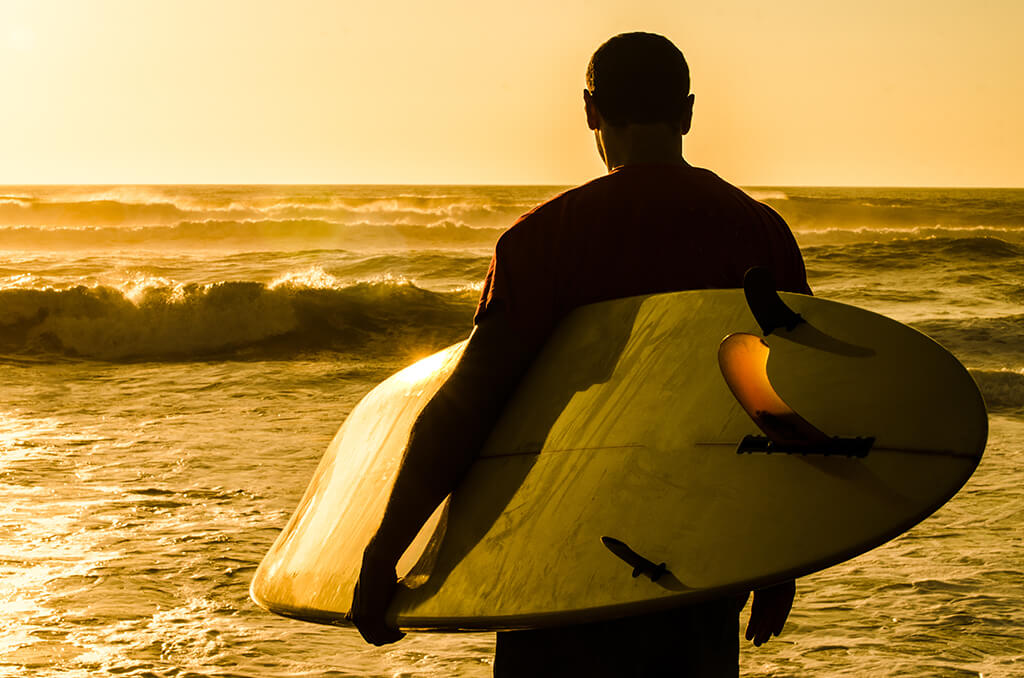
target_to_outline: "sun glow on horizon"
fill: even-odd
[[[585,66],[594,48],[610,35],[630,30],[660,31],[678,43],[690,62],[696,103],[694,127],[685,144],[687,159],[744,185],[1024,186],[1024,137],[1015,131],[1024,114],[1024,49],[1016,33],[1024,21],[1024,3],[1001,0],[985,3],[868,0],[853,6],[787,0],[768,7],[750,0],[713,4],[644,0],[627,7],[611,0],[555,4],[526,0],[514,8],[461,1],[355,3],[324,0],[138,3],[121,0],[0,0],[0,58],[9,103],[0,115],[0,184],[306,183],[311,184],[576,184],[604,171],[583,120],[581,96]]]

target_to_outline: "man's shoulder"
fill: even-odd
[[[709,198],[721,200],[734,199],[757,208],[778,218],[778,214],[767,205],[753,197],[740,187],[722,178],[712,171],[702,168],[694,168],[699,174],[701,187],[708,192]]]
[[[592,179],[580,185],[566,189],[539,204],[521,216],[517,222],[528,220],[534,220],[552,216],[559,213],[569,205],[576,202],[583,201],[603,192],[611,182],[613,174],[607,174]]]
[[[788,233],[788,226],[782,216],[770,206],[752,196],[743,189],[718,176],[713,171],[701,169],[709,202],[716,207],[723,207],[727,205],[741,206],[743,215],[753,216],[753,222],[774,227],[783,227]]]
[[[555,227],[559,222],[564,220],[566,213],[571,209],[571,205],[580,201],[586,201],[593,191],[606,182],[609,175],[604,175],[593,179],[585,183],[562,191],[542,202],[523,214],[508,228],[503,232],[499,239],[499,243],[528,238],[539,231],[543,231]]]

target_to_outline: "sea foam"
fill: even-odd
[[[358,352],[365,356],[438,348],[465,337],[471,327],[477,294],[471,289],[443,292],[427,291],[403,279],[342,284],[327,275],[305,274],[270,285],[256,282],[163,285],[152,283],[121,289],[104,286],[80,286],[62,290],[11,289],[0,291],[0,352],[9,355],[30,355],[109,360],[191,360],[211,357],[284,357],[321,351]]]

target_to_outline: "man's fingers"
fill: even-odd
[[[365,641],[376,646],[382,646],[396,642],[404,637],[405,633],[381,623],[358,620],[354,620],[358,631]]]
[[[752,641],[755,646],[759,646],[774,636],[779,636],[791,611],[795,590],[795,582],[789,581],[778,585],[755,591],[749,620],[745,635],[746,639]]]
[[[393,643],[403,638],[406,634],[395,628],[388,626],[383,618],[376,618],[355,612],[351,612],[345,617],[354,624],[365,641],[374,645],[379,646]]]
[[[757,617],[752,610],[751,619],[747,627],[745,636],[748,641],[752,641],[755,646],[759,646],[768,640],[772,634],[771,628],[764,624],[762,619]]]
[[[763,642],[762,638],[764,635],[762,602],[755,597],[745,634],[745,638],[758,646]]]
[[[404,637],[406,634],[386,624],[386,611],[398,585],[393,573],[370,571],[364,569],[355,587],[351,608],[346,618],[354,624],[365,641],[377,646],[393,643]]]
[[[752,641],[755,646],[759,646],[768,641],[773,635],[778,636],[781,631],[781,627],[777,624],[770,623],[766,620],[762,619],[759,624],[755,625],[748,624],[746,635],[747,640]]]

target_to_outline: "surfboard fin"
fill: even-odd
[[[875,437],[847,437],[829,436],[798,414],[778,395],[768,377],[767,366],[770,349],[764,340],[752,334],[736,333],[725,338],[719,346],[719,365],[723,376],[735,398],[765,436],[748,435],[738,444],[737,453],[766,453],[809,454],[830,456],[865,457],[875,442]]]
[[[786,305],[779,296],[772,273],[769,269],[762,267],[752,267],[745,272],[743,285],[746,301],[765,337],[773,333],[776,329],[783,328],[787,330],[791,330],[804,321],[801,315],[795,312]]]
[[[633,567],[632,577],[637,578],[642,574],[655,582],[668,572],[665,562],[656,564],[633,551],[627,544],[615,538],[604,536],[600,540],[610,551],[629,565]]]

